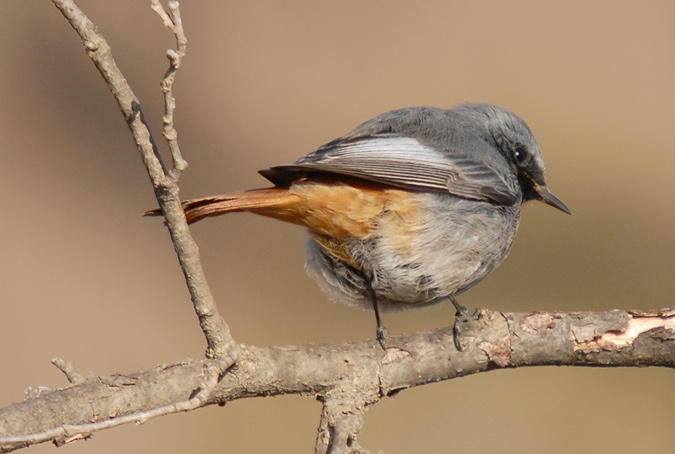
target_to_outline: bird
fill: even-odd
[[[183,206],[188,223],[232,212],[249,212],[306,227],[309,233],[306,269],[332,301],[374,310],[377,325],[376,338],[385,350],[388,334],[382,322],[380,312],[419,308],[450,300],[460,316],[468,311],[455,298],[482,280],[505,259],[511,248],[520,221],[521,205],[530,200],[540,201],[568,214],[570,209],[547,188],[545,166],[538,143],[526,122],[509,110],[492,104],[463,104],[450,109],[415,107],[393,110],[366,121],[345,135],[322,146],[291,164],[273,166],[259,171],[273,186],[186,201]],[[455,345],[460,351],[459,334],[455,325]],[[155,209],[146,214],[161,215],[161,210]]]

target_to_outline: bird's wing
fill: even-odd
[[[294,164],[275,166],[259,172],[276,185],[286,185],[300,178],[322,173],[346,175],[374,182],[412,190],[450,193],[459,197],[507,205],[511,205],[519,200],[519,194],[516,177],[497,170],[478,157],[492,151],[468,150],[457,151],[452,149],[438,150],[422,143],[416,139],[393,133],[382,133],[336,140],[297,160]],[[491,146],[483,142],[477,142],[475,147]]]

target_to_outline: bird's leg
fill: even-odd
[[[448,296],[449,299],[455,308],[456,310],[456,316],[464,316],[468,313],[468,309],[460,304],[458,302],[455,298],[455,297],[451,295],[452,296]]]
[[[367,289],[369,293],[376,319],[377,326],[376,333],[376,337],[381,346],[385,351],[387,347],[386,342],[386,337],[388,336],[388,332],[382,323],[378,306],[377,297],[372,285],[371,279],[367,276],[364,276]]]
[[[454,344],[457,350],[461,352],[462,350],[460,342],[460,329],[457,321],[461,319],[465,320],[468,313],[468,309],[458,303],[454,296],[450,295],[448,297],[451,302],[456,309],[455,320],[453,328],[453,338]]]

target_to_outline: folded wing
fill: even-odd
[[[409,190],[448,193],[464,198],[506,205],[518,202],[520,197],[515,177],[499,172],[479,157],[487,154],[473,150],[437,149],[426,145],[414,138],[402,136],[396,133],[383,133],[335,140],[291,164],[272,167],[259,172],[276,185],[287,185],[301,178],[310,178],[314,174],[340,174]],[[491,146],[487,144],[477,146]]]

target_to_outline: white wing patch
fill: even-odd
[[[319,167],[327,169],[333,167],[386,180],[395,180],[402,185],[421,186],[434,187],[440,190],[447,190],[447,182],[449,177],[456,177],[452,162],[442,153],[422,144],[417,139],[402,137],[378,137],[344,144],[322,154],[318,161],[308,159]],[[306,158],[301,158],[296,164],[303,164]]]

